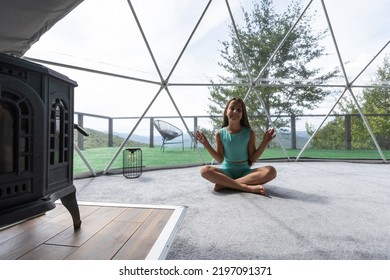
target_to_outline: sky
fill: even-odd
[[[45,34],[24,56],[110,72],[153,82],[160,82],[156,64],[164,80],[169,77],[169,83],[208,83],[212,80],[218,82],[218,75],[224,75],[223,70],[217,65],[220,60],[221,41],[229,40],[228,27],[231,23],[225,0],[213,0],[180,59],[178,58],[208,2],[204,0],[166,0],[162,1],[146,0],[132,0],[132,5],[155,60],[155,66],[127,0],[85,0],[81,4]],[[390,0],[361,0],[349,1],[325,0],[325,5],[348,77],[352,80],[390,39],[390,19],[388,15]],[[78,83],[75,94],[75,111],[118,117],[130,116],[137,117],[144,113],[160,88],[158,84],[93,74],[61,67],[47,66],[66,75]],[[182,116],[207,115],[209,86],[170,86],[169,90]],[[162,91],[147,112],[146,116],[174,116],[179,115],[166,92]],[[333,39],[329,36],[322,42],[330,55],[317,62],[325,69],[340,66]],[[316,13],[313,28],[322,30],[328,27],[321,0],[313,0],[308,10],[310,14]],[[248,11],[252,5],[252,0],[230,0],[229,4],[237,26],[242,23],[242,6]],[[361,77],[360,84],[369,83],[378,66],[382,62],[385,53],[390,53],[389,45]],[[289,0],[274,0],[275,8],[279,11],[285,10]],[[327,113],[335,97],[323,103],[316,112]],[[117,129],[126,130],[132,125],[123,120],[123,128],[118,122]],[[311,1],[302,0],[303,7]]]

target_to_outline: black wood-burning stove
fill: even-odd
[[[18,58],[5,55],[0,53],[0,228],[48,211],[55,207],[54,202],[59,199],[69,211],[72,217],[75,230],[80,228],[81,221],[73,183],[73,119],[74,89],[78,84],[65,76],[43,66]]]

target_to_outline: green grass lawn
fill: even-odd
[[[198,151],[187,147],[183,152],[181,148],[167,147],[164,152],[158,147],[151,148],[149,147],[142,147],[142,165],[145,167],[170,167],[195,164],[204,164]],[[381,158],[377,150],[312,150],[308,149],[302,154],[300,158],[331,159],[361,159],[380,160]],[[102,148],[95,148],[83,150],[82,153],[96,172],[105,170],[117,151],[118,147],[106,147]],[[89,172],[89,170],[76,151],[74,154],[74,175]],[[267,149],[264,153],[261,159],[285,159],[287,158],[282,149]],[[123,165],[123,152],[121,151],[109,169],[122,169]],[[202,147],[200,151],[206,163],[211,162],[212,158]],[[287,153],[290,158],[295,159],[301,150],[287,150]],[[385,156],[388,160],[390,157],[390,151],[384,151]]]
[[[197,150],[185,148],[184,152],[181,148],[170,148],[172,147],[165,148],[165,153],[158,147],[153,148],[147,147],[141,147],[142,151],[142,166],[147,167],[176,166],[190,164],[201,164],[203,163],[202,159]],[[107,166],[111,161],[116,153],[117,153],[118,147],[110,148],[107,147],[103,148],[99,148],[87,149],[81,152],[93,168],[97,171],[105,170]],[[88,169],[76,151],[74,154],[74,174],[88,172]],[[121,151],[116,158],[110,167],[110,169],[118,169],[123,167],[123,151]],[[202,148],[201,153],[206,162],[211,162],[211,156]]]

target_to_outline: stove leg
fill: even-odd
[[[74,230],[76,230],[80,229],[81,225],[81,222],[79,209],[76,198],[75,192],[73,192],[61,198],[61,201],[63,205],[67,208],[71,215],[73,220]]]

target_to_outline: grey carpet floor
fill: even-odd
[[[138,179],[127,179],[120,174],[74,180],[78,201],[163,205],[187,206],[188,210],[168,255],[168,259],[202,259],[229,260],[233,259],[246,260],[260,259],[267,260],[335,260],[350,259],[390,260],[390,164],[370,164],[335,162],[275,162],[257,164],[256,166],[271,164],[278,169],[278,178],[266,185],[269,197],[227,190],[218,193],[213,191],[213,186],[198,175],[201,167],[151,171],[145,172]]]

